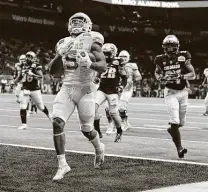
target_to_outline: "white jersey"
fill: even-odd
[[[125,65],[125,69],[127,73],[128,78],[127,80],[127,84],[125,88],[124,89],[124,90],[129,91],[129,90],[133,90],[133,85],[134,81],[138,81],[141,77],[141,75],[138,69],[138,67],[136,63],[126,63]]]
[[[93,32],[89,32],[83,33],[76,37],[66,37],[62,39],[57,43],[56,47],[56,51],[60,56],[61,54],[63,65],[64,71],[63,84],[66,85],[88,85],[92,83],[96,75],[96,73],[94,70],[83,67],[78,66],[77,62],[76,61],[76,55],[79,50],[84,50],[90,53],[92,44],[96,42],[102,44],[104,43],[104,38],[100,33],[91,31]]]

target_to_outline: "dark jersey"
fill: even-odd
[[[187,72],[186,66],[185,65],[188,60],[191,60],[191,56],[189,52],[187,51],[179,51],[178,53],[170,57],[168,55],[164,54],[156,56],[154,63],[162,70],[164,75],[173,74],[186,74]],[[183,80],[179,79],[179,80],[172,82],[170,82],[166,83],[166,87],[171,89],[180,90],[184,89],[186,86],[186,80]]]
[[[99,89],[97,90],[100,90],[107,94],[117,94],[117,89],[120,84],[120,78],[121,76],[125,76],[126,74],[124,67],[121,67],[118,60],[115,60],[113,61],[107,65],[107,70],[100,75],[100,80],[101,80]]]
[[[41,67],[38,63],[34,62],[33,64],[29,65],[25,65],[22,67],[21,74],[23,86],[23,89],[34,91],[32,90],[39,90],[40,88],[39,84],[39,80],[29,75],[27,72],[30,71],[35,74],[36,74],[37,70],[42,70],[42,65]]]

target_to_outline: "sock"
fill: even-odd
[[[122,133],[122,130],[120,126],[119,128],[115,128],[117,129],[117,133]]]
[[[46,106],[44,106],[44,108],[43,113],[45,113],[48,117],[49,113],[49,112]]]
[[[68,165],[66,161],[65,154],[61,154],[63,155],[57,155],[58,162],[59,166],[60,167]]]
[[[27,114],[26,109],[22,109],[21,108],[20,113],[22,124],[26,124],[26,116]]]
[[[208,113],[208,106],[206,106],[206,113]]]
[[[37,114],[37,107],[38,106],[34,105],[35,111]]]
[[[100,119],[96,119],[95,121],[94,119],[94,127],[96,131],[100,134],[101,134],[100,125]]]
[[[95,138],[92,140],[91,141],[91,142],[93,145],[96,151],[100,151],[101,144],[100,139],[98,135],[98,133]]]

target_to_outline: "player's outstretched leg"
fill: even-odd
[[[204,116],[208,116],[208,93],[204,101],[205,105],[205,109],[206,109],[205,113],[203,113]]]
[[[103,166],[104,160],[104,155],[105,147],[103,143],[101,143],[97,132],[94,128],[92,131],[87,132],[86,125],[84,129],[83,128],[83,126],[82,126],[82,132],[86,138],[90,139],[89,140],[93,145],[95,149],[95,155],[94,164],[94,168],[97,169],[101,168],[102,164]],[[85,130],[84,132],[83,130],[84,130]]]
[[[23,130],[27,129],[27,109],[29,101],[29,97],[28,95],[24,95],[24,91],[21,91],[20,94],[20,115],[22,124],[19,128],[18,126],[18,129]]]
[[[187,152],[187,149],[182,147],[181,141],[181,137],[179,129],[179,125],[177,124],[171,124],[171,127],[167,129],[168,133],[170,134],[175,145],[176,146],[179,158],[184,158],[184,156]]]
[[[106,106],[105,111],[108,122],[108,127],[106,131],[106,134],[109,135],[115,132],[116,127],[115,126],[112,118],[110,114],[109,108],[107,107]]]
[[[94,127],[97,132],[98,132],[99,136],[99,138],[102,138],[103,137],[102,133],[100,129],[100,117],[99,119],[95,119],[94,122]]]
[[[53,124],[54,144],[57,155],[58,163],[58,170],[56,174],[53,178],[54,181],[60,180],[64,177],[66,173],[68,173],[71,169],[67,163],[66,161],[65,154],[65,135],[64,130],[65,122],[60,118],[56,117],[55,119],[54,117],[52,124]]]
[[[102,133],[100,129],[100,120],[101,116],[98,112],[99,106],[98,104],[95,104],[95,111],[94,126],[95,129],[98,133],[100,138],[104,137],[103,136]]]
[[[121,127],[121,119],[119,115],[118,110],[114,110],[114,108],[110,107],[110,114],[115,124],[117,131],[116,136],[114,142],[120,142],[122,137],[123,131]]]

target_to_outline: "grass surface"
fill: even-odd
[[[58,182],[52,182],[52,179],[57,170],[57,161],[55,151],[22,148],[7,146],[0,146],[0,191],[5,192],[9,191],[14,192],[132,192],[158,188],[173,185],[204,181],[208,178],[208,167],[203,166],[168,163],[123,158],[111,157],[106,157],[104,167],[100,170],[95,170],[93,167],[94,156],[72,153],[66,153],[67,160],[72,169],[71,172],[66,175],[64,179]]]

